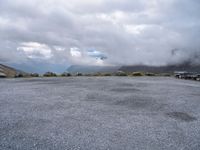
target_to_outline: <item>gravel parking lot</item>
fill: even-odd
[[[29,150],[33,149],[46,150],[64,150],[93,150],[95,149],[104,150],[108,149],[113,150],[134,150],[132,149],[141,150],[200,150],[200,82],[181,80],[165,77],[70,77],[65,78],[41,78],[19,79],[0,79],[0,149],[5,150]]]

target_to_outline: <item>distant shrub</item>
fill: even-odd
[[[103,76],[112,76],[112,74],[110,73],[104,73]]]
[[[22,72],[18,73],[16,73],[14,77],[17,78],[26,78],[31,77],[31,74]]]
[[[77,71],[76,76],[82,76],[83,74],[78,72]]]
[[[119,71],[114,74],[116,76],[127,76],[127,73],[122,71]]]
[[[51,72],[47,72],[42,76],[47,77],[56,77],[58,75],[55,73]]]
[[[165,73],[161,74],[161,76],[170,77],[172,75],[169,73]]]
[[[91,76],[101,76],[103,75],[99,72],[97,73],[91,74]]]
[[[60,75],[63,77],[67,77],[71,76],[71,74],[66,72],[65,72]]]
[[[31,73],[30,76],[33,77],[39,77],[39,74],[37,73]]]
[[[153,73],[145,73],[146,76],[155,76],[155,74]]]
[[[89,77],[94,75],[91,74],[84,74],[84,76],[88,76]]]
[[[144,74],[140,72],[134,72],[133,71],[132,76],[144,76]]]
[[[25,76],[21,73],[17,73],[15,76],[15,78],[20,78]]]

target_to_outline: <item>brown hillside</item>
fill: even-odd
[[[15,74],[16,76],[18,72],[19,74],[19,71],[13,68],[6,66],[2,64],[0,64],[0,73],[5,74],[7,78],[8,77],[15,77]]]

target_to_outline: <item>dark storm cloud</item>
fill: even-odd
[[[103,65],[136,64],[161,65],[177,63],[183,62],[189,60],[195,63],[200,63],[200,40],[199,36],[200,30],[200,17],[199,13],[200,7],[200,2],[197,0],[170,0],[166,1],[160,0],[109,0],[111,1],[103,0],[87,0],[83,1],[79,0],[68,1],[62,0],[47,0],[43,1],[39,0],[31,0],[27,1],[23,0],[0,0],[0,62],[8,62],[25,63],[31,59],[33,62],[42,61],[57,64],[69,64],[90,63]],[[92,49],[99,52],[106,56],[107,59],[100,61],[86,53]]]

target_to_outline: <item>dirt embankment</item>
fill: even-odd
[[[2,78],[3,76],[8,77],[15,77],[15,76],[17,73],[17,71],[13,68],[0,64],[0,71]]]

